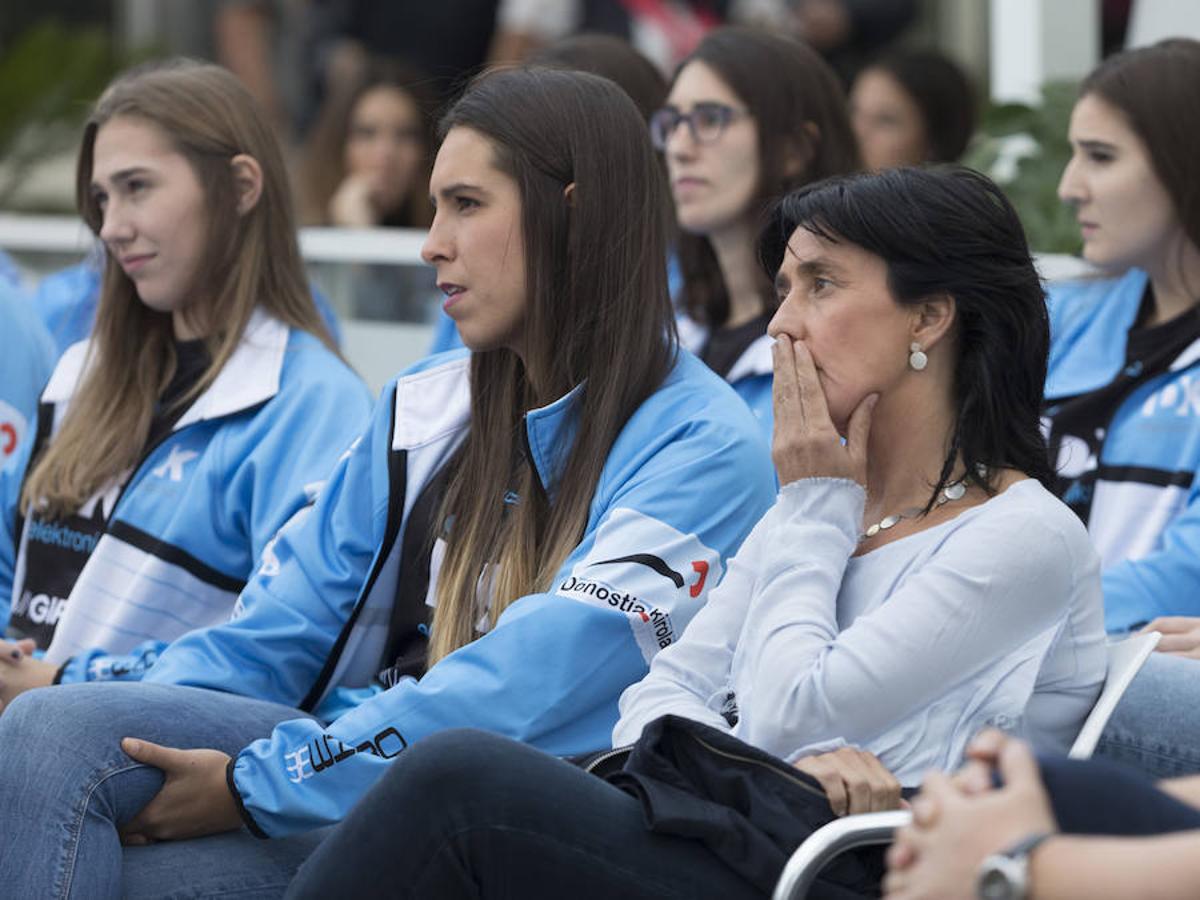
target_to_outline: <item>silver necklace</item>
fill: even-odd
[[[889,515],[869,527],[859,535],[859,542],[872,538],[881,532],[890,529],[903,520],[918,517],[924,513],[924,509],[920,507],[911,507],[901,512]],[[941,491],[930,512],[949,502],[960,500],[965,495],[967,487],[967,478],[965,474],[961,479],[945,485]]]

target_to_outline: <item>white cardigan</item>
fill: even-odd
[[[651,720],[670,712],[709,724],[787,760],[849,744],[871,751],[905,785],[917,785],[926,770],[955,768],[969,739],[988,723],[1029,737],[1039,750],[1066,751],[1094,702],[1107,672],[1098,559],[1078,518],[1032,478],[938,525],[854,558],[865,498],[863,488],[848,480],[817,478],[787,484],[730,564],[724,580],[678,642],[657,655],[646,678],[623,692],[613,746],[632,743]],[[738,722],[732,728],[720,712],[735,704]]]

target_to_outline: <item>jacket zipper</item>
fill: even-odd
[[[585,772],[591,773],[603,763],[612,758],[622,754],[630,754],[634,745],[628,745],[620,748],[614,748],[601,754],[590,761],[584,768]]]
[[[715,747],[694,734],[688,734],[689,737],[714,754],[729,759],[767,769],[794,784],[812,795],[827,799],[827,795],[822,791],[812,786],[805,781],[777,767],[753,758],[728,752]]]

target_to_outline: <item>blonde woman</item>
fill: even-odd
[[[4,515],[0,531],[0,617],[23,650],[46,652],[0,671],[0,698],[7,702],[24,689],[53,682],[128,677],[141,671],[162,645],[193,629],[226,621],[254,565],[280,526],[302,508],[365,421],[370,401],[363,384],[336,353],[305,283],[281,152],[249,95],[229,73],[215,66],[181,62],[130,73],[109,86],[86,125],[76,173],[79,211],[107,250],[102,291],[93,337],[66,350],[42,395],[35,439],[0,479]]]

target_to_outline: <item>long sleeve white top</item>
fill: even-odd
[[[657,655],[646,678],[623,692],[613,745],[633,743],[648,722],[669,712],[704,722],[787,760],[849,743],[872,752],[906,785],[916,785],[926,769],[956,767],[970,738],[987,724],[1024,734],[1041,750],[1066,751],[1097,697],[1107,673],[1098,559],[1078,518],[1032,478],[943,523],[854,558],[866,495],[858,484],[842,479],[813,478],[787,484],[731,562],[724,580],[678,642]],[[721,714],[736,705],[736,725]]]

